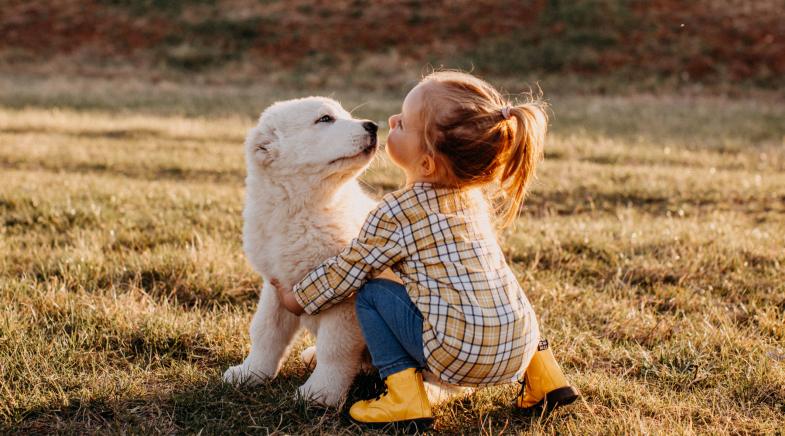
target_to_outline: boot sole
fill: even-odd
[[[558,388],[546,394],[545,398],[531,407],[525,408],[518,408],[518,411],[523,414],[529,416],[536,416],[544,413],[548,413],[558,407],[568,405],[574,402],[580,396],[577,390],[571,386],[565,386],[567,387]]]
[[[351,421],[367,428],[378,430],[388,429],[393,429],[397,432],[400,432],[408,434],[415,433],[420,433],[430,429],[433,422],[433,418],[422,418],[411,420],[406,420],[391,422],[369,423],[358,421],[350,417]]]

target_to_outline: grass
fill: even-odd
[[[244,358],[248,345],[247,329],[260,281],[245,261],[241,248],[243,175],[242,138],[257,112],[273,100],[302,94],[302,90],[259,85],[239,86],[53,79],[37,81],[0,77],[6,91],[0,97],[0,318],[0,432],[260,433],[347,434],[361,431],[335,411],[314,408],[291,395],[309,374],[296,356],[289,359],[278,379],[258,388],[233,388],[220,383],[221,371]],[[438,407],[435,433],[779,433],[785,424],[785,129],[785,105],[775,99],[735,100],[717,97],[557,95],[551,101],[555,115],[545,163],[517,227],[501,235],[508,258],[533,303],[561,364],[585,400],[545,418],[523,419],[506,406],[515,394],[515,386],[492,387]],[[324,90],[356,109],[356,115],[379,120],[397,108],[403,94]],[[372,191],[382,193],[399,185],[400,175],[383,157],[362,177]],[[304,335],[298,348],[312,341]]]

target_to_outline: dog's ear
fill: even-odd
[[[249,144],[254,161],[259,165],[263,167],[268,165],[278,157],[278,149],[277,144],[278,138],[276,130],[269,126],[259,126],[251,129],[248,136]]]

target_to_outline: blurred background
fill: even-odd
[[[785,82],[785,6],[781,0],[650,0],[520,0],[453,0],[449,1],[383,0],[287,1],[265,0],[3,0],[0,15],[0,66],[3,72],[33,80],[60,75],[101,79],[119,78],[136,80],[204,82],[215,85],[272,83],[307,93],[314,89],[351,88],[358,90],[388,90],[403,95],[412,82],[431,69],[443,67],[467,70],[490,79],[505,79],[515,85],[539,83],[547,93],[614,93],[636,91],[661,92],[665,90],[743,94],[759,89],[779,90]],[[5,89],[4,98],[19,91]]]

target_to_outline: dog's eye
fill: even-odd
[[[324,115],[315,122],[318,123],[331,123],[335,121],[335,118],[329,115]]]

